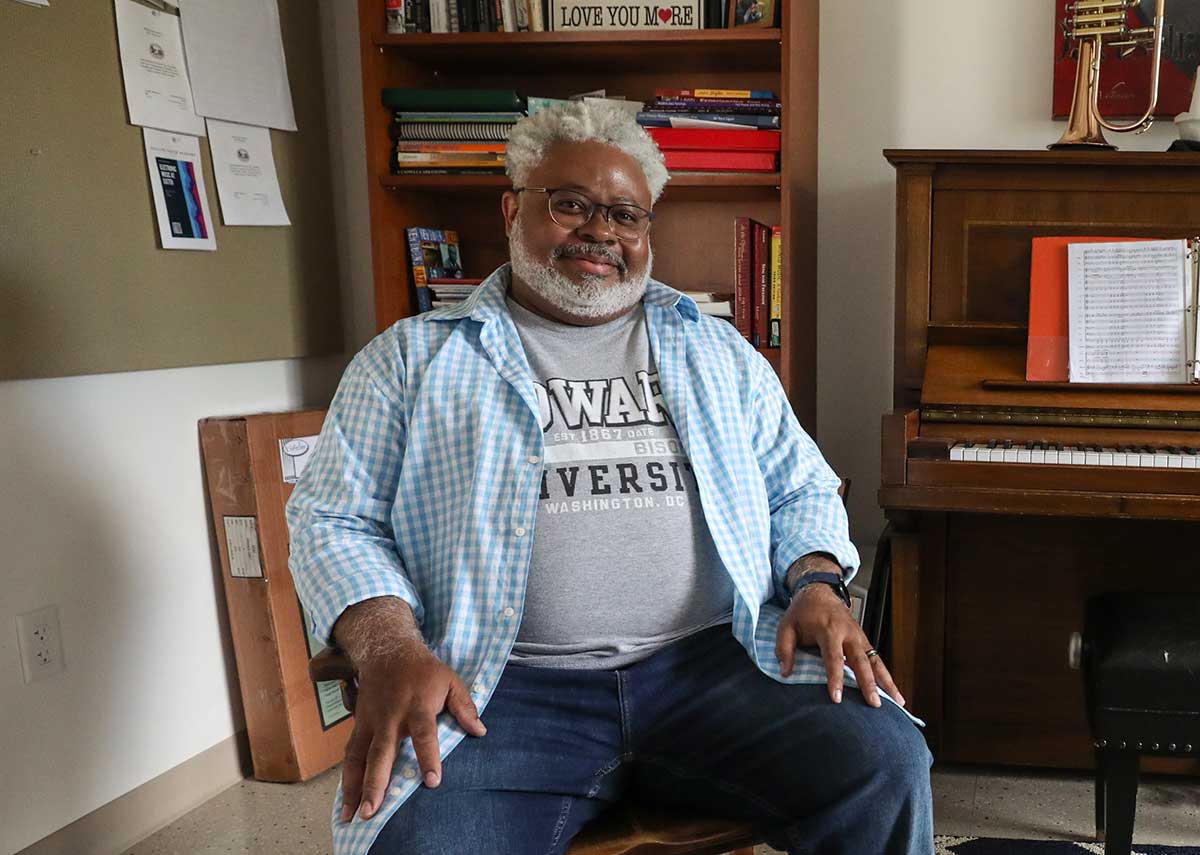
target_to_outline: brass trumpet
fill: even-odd
[[[1141,6],[1142,0],[1077,0],[1067,7],[1068,18],[1063,22],[1066,36],[1079,41],[1079,55],[1073,102],[1067,129],[1058,142],[1047,147],[1051,149],[1073,148],[1116,149],[1104,139],[1103,130],[1144,133],[1153,123],[1153,112],[1157,104],[1162,50],[1165,0],[1157,0],[1153,26],[1134,28],[1128,27],[1128,11]],[[1102,50],[1105,46],[1123,48],[1122,56],[1153,43],[1150,103],[1144,115],[1133,123],[1122,125],[1111,124],[1101,116],[1098,105]]]

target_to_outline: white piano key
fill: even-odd
[[[950,448],[950,461],[964,461],[964,446],[961,444],[956,444]]]
[[[1154,459],[1155,455],[1153,453],[1143,452],[1139,452],[1139,461],[1136,465],[1146,468],[1154,468]]]
[[[1114,466],[1123,467],[1129,466],[1128,457],[1133,456],[1121,451],[1115,451],[1112,456]]]
[[[1112,467],[1114,464],[1114,458],[1117,451],[1113,448],[1104,447],[1099,454],[1099,465]]]
[[[1032,449],[1030,453],[1030,462],[1034,464],[1044,464],[1046,461],[1046,451],[1043,447],[1039,449]]]
[[[1070,454],[1070,463],[1073,465],[1084,465],[1086,458],[1086,454],[1084,450],[1078,447],[1073,446],[1069,448]],[[1063,457],[1060,454],[1060,463]]]
[[[1002,462],[1009,463],[1014,463],[1018,462],[1018,450],[1015,446],[1003,450]]]
[[[1048,464],[1059,465],[1060,453],[1057,449],[1047,449],[1045,452],[1045,463]]]
[[[1084,461],[1085,465],[1093,465],[1097,466],[1100,465],[1100,452],[1088,448],[1085,452],[1085,459]]]
[[[1181,468],[1186,469],[1195,469],[1200,468],[1198,465],[1197,455],[1191,454],[1185,452],[1182,456],[1182,463]]]
[[[1169,452],[1167,456],[1168,468],[1175,469],[1182,469],[1182,454]]]
[[[1169,464],[1169,454],[1161,450],[1156,450],[1153,456],[1153,464],[1154,468],[1168,468]]]
[[[963,462],[975,462],[979,460],[979,445],[973,445],[970,447],[963,447]]]

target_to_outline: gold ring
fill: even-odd
[[[873,659],[879,655],[877,650],[873,648],[867,650],[865,655],[869,659]]]

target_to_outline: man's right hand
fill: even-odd
[[[481,737],[487,732],[467,688],[458,674],[436,657],[423,643],[416,640],[358,663],[358,695],[355,712],[355,726],[347,747],[343,770],[343,801],[341,819],[346,823],[358,812],[364,820],[377,813],[389,785],[398,748],[406,737],[412,738],[422,778],[427,786],[436,787],[441,781],[441,764],[436,717],[444,709],[453,715],[468,734]]]

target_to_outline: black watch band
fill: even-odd
[[[849,591],[840,575],[835,573],[818,571],[803,574],[798,580],[794,589],[791,593],[793,600],[805,586],[815,583],[825,584],[833,588],[847,608],[851,608],[851,599]]]

